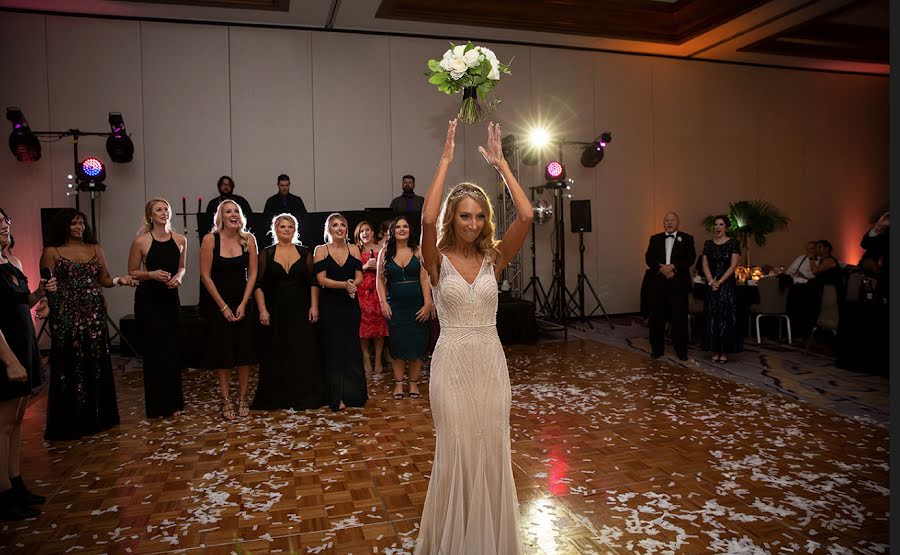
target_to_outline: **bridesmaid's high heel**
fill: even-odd
[[[234,405],[232,401],[229,397],[223,397],[221,402],[223,418],[227,421],[231,421],[236,420],[237,416],[234,410]]]
[[[240,396],[238,400],[238,416],[242,417],[246,417],[250,415],[250,409],[249,405],[245,396]]]
[[[420,393],[418,392],[414,392],[410,391],[408,395],[411,400],[415,400],[420,398]],[[410,385],[414,384],[418,387],[418,380],[416,381],[410,381]]]
[[[402,388],[403,380],[395,380],[394,383],[397,384],[401,384],[401,391],[399,392],[394,392],[393,396],[395,400],[402,400],[404,397],[404,393],[402,392]],[[411,393],[410,396],[412,395]]]

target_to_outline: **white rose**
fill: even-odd
[[[450,67],[450,74],[452,79],[456,80],[466,73],[468,67],[464,59],[456,58],[451,61]]]
[[[450,71],[452,68],[452,57],[444,57],[440,62],[440,67],[445,71]]]
[[[493,80],[498,80],[500,79],[500,75],[499,66],[497,65],[493,65],[492,63],[492,68],[487,77],[488,79]]]
[[[477,49],[472,49],[464,54],[463,59],[469,69],[478,66],[483,58],[481,56]]]
[[[461,58],[464,56],[465,52],[466,45],[458,45],[453,48],[453,56],[456,58]]]

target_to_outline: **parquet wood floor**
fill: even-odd
[[[586,340],[507,349],[513,389],[513,460],[527,553],[886,553],[888,540],[888,431],[883,427],[615,348]],[[185,373],[186,414],[153,422],[144,419],[140,371],[117,372],[121,426],[78,442],[46,444],[42,439],[46,398],[36,399],[26,415],[24,475],[34,491],[50,498],[39,519],[0,525],[0,552],[47,553],[235,553],[410,553],[414,545],[435,445],[427,395],[416,401],[391,399],[388,375],[371,379],[369,406],[334,415],[326,410],[306,412],[256,412],[234,424],[219,419],[214,374],[193,370]]]

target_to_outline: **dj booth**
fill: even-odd
[[[505,292],[500,292],[499,296],[497,320],[498,335],[503,344],[536,344],[538,332],[534,303],[521,299],[515,299]],[[185,356],[185,364],[190,367],[199,366],[202,346],[206,344],[206,323],[196,306],[183,306],[181,315],[182,337],[182,352]],[[299,221],[299,234],[302,244],[311,248],[324,243],[324,225],[331,212],[310,212]],[[382,223],[399,215],[390,209],[367,209],[358,211],[345,211],[339,212],[348,220],[349,236],[351,242],[354,228],[360,221],[367,221],[377,233]],[[273,243],[270,233],[271,223],[263,214],[253,212],[248,219],[248,230],[255,236],[260,249]],[[128,314],[119,321],[122,336],[141,354],[141,339],[133,314]],[[212,229],[212,214],[200,213],[197,217],[198,233],[201,237]],[[421,214],[417,211],[402,214],[408,218],[412,233],[418,238],[420,233]],[[121,347],[123,355],[134,355],[124,342]]]

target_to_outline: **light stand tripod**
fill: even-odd
[[[612,330],[615,326],[611,321],[601,301],[584,270],[584,254],[585,250],[584,241],[584,232],[579,230],[579,268],[578,281],[576,287],[576,292],[578,296],[578,301],[577,306],[578,314],[577,318],[579,322],[584,322],[593,330],[593,326],[590,321],[596,311],[600,309]],[[597,304],[590,313],[585,314],[585,285],[587,286]]]
[[[538,313],[549,315],[549,298],[537,272],[536,261],[536,224],[532,219],[530,247],[532,267],[532,275],[527,286],[524,289],[522,293],[523,297],[528,290],[532,288],[532,294],[536,309]],[[535,199],[535,191],[544,189],[542,185],[537,187],[531,187],[531,200],[533,205]]]

